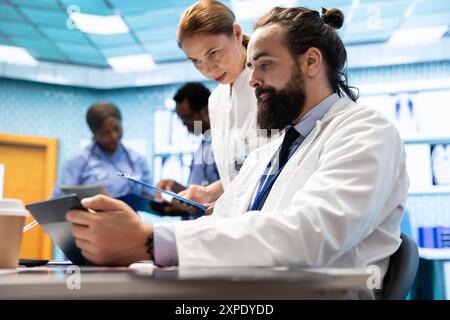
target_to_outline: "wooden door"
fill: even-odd
[[[26,204],[49,199],[52,193],[56,177],[57,149],[57,140],[53,139],[28,136],[23,136],[4,134],[0,134],[0,163],[3,163],[5,167],[4,178],[4,198],[19,198]],[[52,243],[49,237],[45,234],[39,225],[25,233],[23,238],[20,256],[22,258],[45,259],[51,259],[52,255]],[[34,220],[31,216],[26,219],[26,224]]]

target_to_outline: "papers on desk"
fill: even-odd
[[[139,274],[146,275],[153,275],[153,272],[156,267],[153,263],[152,261],[139,261],[141,262],[134,263],[129,266],[129,268]]]
[[[309,269],[304,269],[304,271],[317,273],[329,275],[334,276],[347,276],[356,275],[354,276],[362,275],[366,275],[370,273],[369,271],[365,269],[349,268],[307,268]]]
[[[303,269],[304,271],[318,273],[328,275],[337,276],[366,275],[370,273],[368,270],[359,268],[306,268],[308,269]],[[278,266],[273,268],[274,271],[280,271],[280,272],[292,270],[287,266]]]
[[[135,263],[131,264],[128,268],[134,272],[135,274],[148,277],[149,276],[154,276],[155,270],[167,271],[179,270],[178,269],[178,267],[170,266],[172,267],[159,267],[154,265],[152,261],[142,261]]]
[[[17,273],[19,271],[16,269],[0,269],[0,276],[4,275],[13,274]]]
[[[66,260],[62,261],[50,261],[45,265],[50,266],[63,266],[72,265],[73,263],[69,260]]]

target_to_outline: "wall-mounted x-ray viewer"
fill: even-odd
[[[450,90],[431,90],[431,91],[388,94],[390,93],[365,96],[363,96],[357,101],[361,104],[373,107],[385,115],[397,128],[402,138],[407,142],[418,139],[425,140],[438,140],[450,138],[450,127],[447,122],[450,117]]]
[[[424,142],[422,143],[416,143],[406,144],[405,148],[407,159],[407,169],[409,173],[410,183],[409,193],[421,193],[450,192],[450,143],[442,143]]]
[[[443,185],[450,186],[450,144],[435,144],[430,146],[431,158],[432,180],[434,186],[439,186]]]

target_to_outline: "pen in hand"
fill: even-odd
[[[31,229],[37,225],[39,224],[35,219],[34,221],[30,223],[23,227],[22,231],[23,233]]]

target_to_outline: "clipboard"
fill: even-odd
[[[183,209],[190,213],[197,213],[200,211],[206,213],[207,207],[197,202],[181,197],[170,191],[165,190],[151,185],[137,179],[129,175],[122,172],[118,172],[118,175],[132,182],[143,186],[147,188],[166,195],[170,197],[170,200],[167,200],[176,206],[178,206]]]

